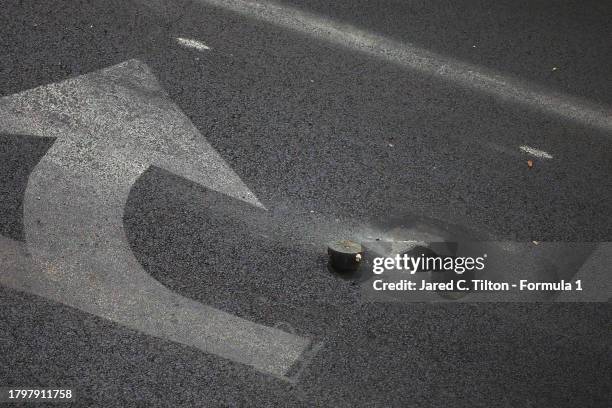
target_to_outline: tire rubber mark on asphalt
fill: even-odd
[[[147,334],[195,347],[284,379],[287,372],[311,346],[309,339],[277,329],[260,325],[181,296],[167,288],[147,274],[131,252],[123,227],[122,215],[130,189],[139,176],[151,165],[156,165],[204,186],[263,208],[255,196],[203,137],[177,106],[170,101],[147,66],[136,60],[130,60],[115,66],[61,82],[40,87],[0,99],[0,131],[14,134],[54,137],[56,141],[30,175],[24,199],[24,228],[30,267],[12,267],[9,261],[0,273],[0,284],[48,298],[113,321]]]

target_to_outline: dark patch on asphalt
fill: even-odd
[[[56,139],[32,136],[0,134],[0,181],[0,234],[12,239],[22,241],[24,240],[23,219],[23,199],[27,185],[29,176],[33,169],[51,146]]]

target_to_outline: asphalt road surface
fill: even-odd
[[[328,271],[325,245],[331,238],[410,238],[422,233],[446,238],[518,242],[546,241],[598,244],[612,241],[611,5],[601,1],[344,1],[144,0],[23,1],[2,0],[0,24],[0,386],[73,388],[76,406],[377,406],[505,406],[608,407],[612,398],[611,302],[550,303],[374,302],[365,300],[358,281]]]

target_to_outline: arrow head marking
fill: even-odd
[[[24,227],[28,253],[33,257],[25,263],[28,267],[10,267],[25,264],[14,260],[20,251],[12,251],[6,260],[8,268],[0,274],[1,284],[49,298],[125,325],[145,333],[189,345],[253,367],[263,372],[285,379],[288,371],[312,344],[308,339],[273,328],[257,324],[180,296],[162,285],[145,272],[130,250],[123,228],[123,211],[131,186],[150,165],[159,166],[211,189],[262,208],[262,205],[231,168],[203,137],[177,106],[170,101],[147,66],[134,59],[112,67],[61,82],[40,87],[0,99],[0,132],[52,137],[57,139],[30,175],[24,199]]]

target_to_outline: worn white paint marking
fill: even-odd
[[[597,105],[581,99],[557,93],[537,90],[538,86],[477,66],[458,61],[409,44],[398,42],[376,34],[318,15],[287,6],[275,4],[271,2],[247,0],[200,0],[201,2],[225,9],[328,42],[371,55],[414,70],[439,77],[452,82],[493,95],[501,99],[524,105],[590,126],[608,131],[612,130],[612,111],[610,107]]]
[[[175,39],[179,45],[183,46],[183,47],[195,49],[199,51],[201,51],[210,50],[211,48],[202,42],[193,39],[189,39],[180,37],[175,38]]]
[[[132,253],[123,229],[123,210],[132,185],[152,163],[207,187],[263,208],[255,196],[203,137],[179,108],[168,99],[147,66],[136,60],[131,60],[107,69],[0,99],[0,131],[6,133],[53,137],[57,139],[30,176],[24,199],[24,228],[31,267],[12,267],[8,262],[0,271],[0,284],[45,297],[111,320],[147,334],[189,345],[282,378],[310,345],[308,339],[273,328],[254,323],[181,296],[168,289],[145,272]]]
[[[519,147],[520,150],[533,156],[544,159],[551,159],[554,157],[547,152],[524,145]]]

